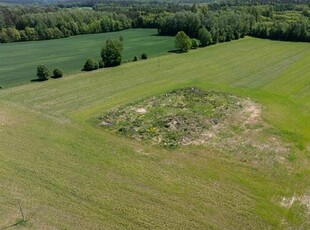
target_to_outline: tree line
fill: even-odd
[[[195,13],[190,11],[179,12],[173,15],[164,18],[158,28],[159,34],[164,35],[170,35],[174,36],[180,31],[184,31],[187,35],[193,38],[198,38],[199,30],[203,27],[205,27],[211,35],[213,43],[229,41],[243,37],[248,34],[251,28],[255,21],[253,16],[244,12],[228,10],[226,11],[208,12],[204,14],[200,12]]]
[[[193,7],[190,11],[184,11],[171,14],[156,20],[158,30],[160,35],[166,35],[175,36],[179,31],[183,31],[192,38],[198,38],[199,29],[205,27],[212,36],[212,43],[229,41],[249,35],[256,37],[280,40],[310,42],[310,13],[308,5],[296,5],[293,11],[282,11],[274,6],[267,5],[265,6],[236,6],[225,8],[218,10],[210,10],[200,6]]]
[[[131,28],[131,20],[124,15],[120,14],[105,12],[96,12],[92,10],[66,9],[52,9],[48,11],[44,8],[40,8],[32,12],[20,15],[18,10],[12,9],[12,7],[2,7],[0,10],[0,40],[2,43],[19,41],[25,41],[42,40],[62,38],[81,34],[85,34],[116,31]]]
[[[91,3],[92,9],[76,8],[62,8],[56,4],[43,6],[37,5],[30,6],[8,5],[0,5],[0,43],[8,42],[53,39],[85,34],[116,31],[131,28],[157,28],[160,35],[175,36],[179,31],[183,31],[192,38],[198,38],[200,28],[205,28],[211,36],[211,43],[226,42],[249,35],[262,38],[293,41],[310,41],[310,15],[309,4],[284,4],[274,3],[264,5],[264,0],[260,5],[259,0],[253,5],[246,1],[223,1],[218,3],[202,4],[188,4],[135,1],[106,1],[95,4],[91,1],[82,1],[66,1],[64,7],[74,3],[85,4]]]
[[[275,22],[271,24],[267,23],[257,23],[253,28],[251,31],[250,35],[253,36],[263,38],[267,38],[276,40],[293,41],[299,41],[310,42],[310,29],[306,22],[294,22],[290,23],[284,22]]]

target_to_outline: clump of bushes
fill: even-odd
[[[138,60],[137,56],[134,56],[133,61],[137,61]]]
[[[148,58],[147,54],[146,53],[142,53],[141,55],[141,59],[145,59],[144,60]]]
[[[59,78],[63,77],[63,71],[60,69],[57,68],[53,70],[53,78]]]
[[[63,71],[61,69],[57,68],[56,67],[53,71],[53,75],[51,77],[51,73],[49,69],[44,65],[38,65],[37,68],[37,77],[39,78],[31,81],[44,81],[49,79],[49,77],[56,78],[54,79],[63,77]]]
[[[86,61],[86,63],[84,65],[83,70],[86,71],[91,71],[95,70],[99,68],[99,64],[92,58],[88,58]]]

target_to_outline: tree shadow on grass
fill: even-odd
[[[49,79],[32,79],[31,82],[40,82],[47,81]]]
[[[179,50],[173,49],[175,50],[169,50],[168,53],[177,53],[175,54],[187,53],[183,51],[182,51],[178,49]]]
[[[148,36],[162,37],[173,37],[171,36],[163,35],[156,33],[157,34],[152,34]]]
[[[58,79],[63,77],[54,76],[51,76],[52,79]]]

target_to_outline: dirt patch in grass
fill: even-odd
[[[251,100],[220,92],[210,91],[206,91],[195,88],[187,88],[173,91],[135,103],[126,105],[109,111],[100,117],[100,125],[117,133],[122,134],[137,140],[158,145],[164,146],[169,148],[174,147],[192,145],[204,145],[225,152],[239,153],[241,159],[243,154],[252,154],[252,159],[259,160],[265,156],[271,159],[284,160],[288,151],[289,147],[281,142],[277,137],[265,134],[267,133],[263,131],[270,127],[262,120],[261,113],[261,106]]]
[[[306,195],[298,196],[294,194],[292,197],[282,197],[280,204],[283,207],[287,209],[290,209],[294,204],[301,205],[302,205],[306,213],[305,212],[307,224],[309,227],[310,221],[310,196],[308,195]]]
[[[10,229],[14,227],[16,227],[20,225],[24,222],[21,215],[19,207],[17,201],[10,201],[12,202],[7,201],[0,197],[0,229]]]

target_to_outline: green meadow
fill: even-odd
[[[68,75],[61,79],[53,79],[0,90],[0,228],[18,223],[16,228],[33,229],[308,229],[310,225],[309,211],[310,189],[310,44],[273,41],[247,37],[242,39],[195,50],[182,54],[172,54],[124,64],[118,67]],[[113,133],[99,126],[97,118],[109,110],[173,90],[188,87],[224,92],[253,101],[261,106],[261,119],[268,125],[261,140],[265,144],[253,149],[240,141],[233,144],[235,151],[201,145],[166,149],[160,146],[152,145]],[[66,59],[65,44],[79,37],[55,41],[46,41],[52,43],[63,42],[63,48],[59,48],[63,56],[49,62],[49,66],[58,65],[68,71],[82,65],[84,58]],[[156,36],[149,36],[150,42],[154,44],[149,51],[143,48],[152,57],[165,50],[150,39],[164,39]],[[282,145],[270,154],[260,154],[275,140]],[[18,201],[23,211],[26,220],[20,224],[21,215]],[[102,36],[93,47],[95,52],[105,35],[95,35]],[[13,85],[21,80],[7,80],[4,85]],[[19,59],[21,63],[10,66],[19,68],[25,60]],[[136,54],[131,50],[129,57]]]
[[[85,62],[88,57],[93,57],[98,61],[101,59],[100,54],[101,49],[105,44],[105,40],[109,38],[118,38],[122,36],[124,40],[124,46],[123,61],[132,60],[134,56],[140,57],[142,53],[147,53],[149,57],[154,57],[165,54],[174,48],[174,42],[172,37],[167,37],[157,36],[157,29],[129,29],[129,30],[107,33],[94,34],[71,37],[63,39],[14,43],[4,44],[0,44],[0,86],[5,88],[27,83],[36,78],[36,69],[38,65],[46,65],[51,71],[55,68],[60,68],[64,70],[65,74],[76,73],[82,69]]]

